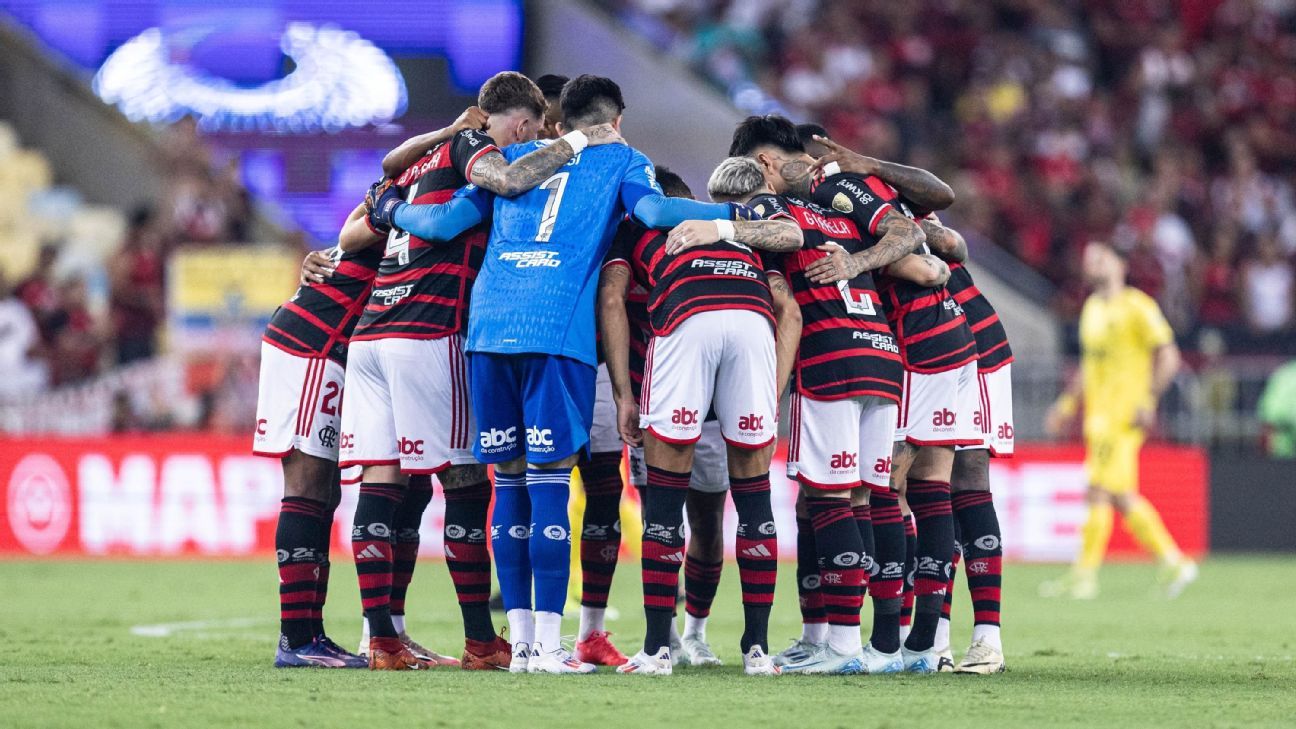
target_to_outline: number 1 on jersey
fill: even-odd
[[[538,188],[549,191],[548,197],[545,204],[535,241],[540,242],[548,242],[552,235],[563,196],[568,179],[569,172],[562,172],[553,175],[542,183]]]

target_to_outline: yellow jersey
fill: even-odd
[[[1084,430],[1087,437],[1112,435],[1130,428],[1139,408],[1156,404],[1151,402],[1151,386],[1154,350],[1173,341],[1173,332],[1154,299],[1138,289],[1126,287],[1109,299],[1093,293],[1083,305],[1079,323],[1084,411]]]

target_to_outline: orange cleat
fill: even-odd
[[[416,656],[397,638],[391,638],[371,637],[368,654],[370,670],[389,670],[393,671],[408,670],[423,670],[428,666]]]
[[[462,670],[508,670],[512,659],[511,645],[500,636],[496,636],[491,642],[485,642],[467,639],[461,665]]]
[[[423,668],[460,667],[460,661],[452,657],[441,655],[424,647],[412,639],[406,633],[401,633],[399,639],[405,648],[423,663]]]
[[[610,640],[610,632],[594,631],[584,640],[576,642],[575,658],[579,661],[596,665],[611,666],[621,666],[630,660],[616,648]]]

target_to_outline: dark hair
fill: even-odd
[[[573,128],[611,122],[624,111],[625,106],[620,87],[609,78],[587,74],[583,74],[569,81],[564,85],[561,95],[560,103],[566,127]]]
[[[546,99],[556,99],[560,97],[563,88],[569,79],[568,77],[554,74],[546,74],[539,77],[535,82],[542,92]]]
[[[825,138],[829,138],[828,132],[822,125],[815,123],[802,123],[795,126],[798,137],[804,147],[808,147],[810,144],[815,143],[814,136],[819,136]]]
[[[693,198],[694,196],[690,188],[680,176],[665,166],[656,166],[655,171],[655,176],[665,195],[671,197]]]
[[[749,156],[757,148],[763,146],[771,146],[787,152],[803,153],[805,149],[795,125],[785,117],[771,114],[763,116],[748,116],[735,130],[728,156]]]
[[[486,114],[497,114],[519,109],[527,110],[537,117],[543,118],[548,105],[538,86],[527,77],[517,72],[505,71],[497,74],[487,80],[480,90],[477,104]]]

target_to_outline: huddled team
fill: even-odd
[[[929,172],[860,156],[833,143],[820,128],[769,115],[744,120],[707,186],[712,203],[697,202],[683,181],[622,141],[619,131],[624,103],[616,83],[598,76],[528,78],[505,71],[483,85],[477,103],[448,128],[412,138],[385,157],[383,175],[349,217],[333,250],[307,258],[301,288],[274,316],[265,334],[254,451],[283,459],[285,494],[276,536],[282,629],[275,665],[415,669],[443,665],[537,673],[588,673],[605,664],[623,673],[666,675],[676,663],[718,664],[704,632],[721,571],[724,494],[730,493],[738,519],[736,549],[745,624],[740,646],[748,675],[997,672],[1005,668],[999,628],[1002,541],[989,487],[989,457],[1012,455],[1011,350],[999,319],[964,267],[967,244],[935,215],[954,201],[950,188]],[[433,473],[445,496],[444,553],[463,615],[466,647],[458,661],[418,645],[405,631],[405,595],[414,570],[422,515],[433,495]],[[780,395],[790,387],[787,474],[797,481],[797,581],[803,621],[802,636],[777,656],[769,652],[768,625],[779,559],[768,477],[778,429]],[[643,507],[642,574],[646,629],[643,647],[629,659],[612,645],[602,622],[621,541],[621,459],[626,448]],[[358,657],[327,638],[321,619],[329,572],[328,543],[342,472],[361,481],[351,540],[366,621]],[[559,640],[570,571],[572,529],[567,509],[572,468],[580,470],[586,506],[580,531],[581,623],[574,655]],[[960,557],[973,600],[973,643],[956,667],[949,648],[949,605]],[[509,624],[508,641],[496,633],[489,608],[493,562]],[[864,595],[874,606],[868,640],[860,634]],[[684,574],[684,632],[676,626],[681,570]]]

